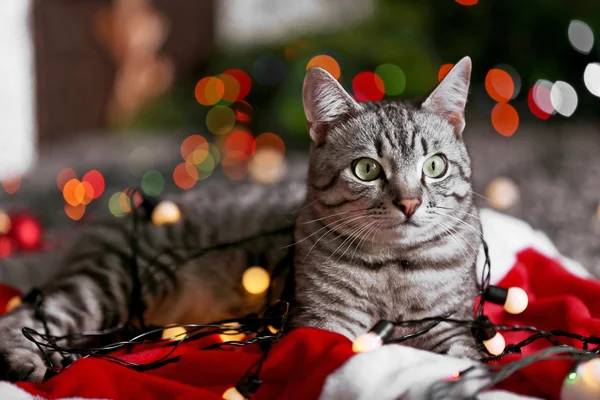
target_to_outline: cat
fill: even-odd
[[[308,181],[291,177],[270,185],[238,182],[215,181],[173,199],[181,208],[181,220],[171,225],[155,225],[147,218],[140,218],[136,230],[130,217],[101,223],[77,233],[73,244],[57,258],[62,272],[39,289],[44,295],[43,308],[51,335],[60,335],[107,328],[127,321],[132,307],[132,291],[140,290],[145,323],[160,325],[175,323],[200,323],[239,316],[260,310],[269,300],[266,294],[252,295],[242,288],[241,277],[253,254],[265,254],[262,264],[269,272],[288,260],[293,250],[295,291],[292,326],[309,326],[332,330],[351,339],[364,332],[380,318],[395,320],[430,316],[453,312],[456,318],[470,318],[476,293],[475,260],[480,242],[477,213],[470,193],[470,162],[461,136],[471,68],[470,58],[462,59],[423,102],[387,101],[376,103],[356,103],[332,76],[320,68],[310,68],[305,78],[303,101],[312,143],[309,159]],[[45,332],[32,304],[26,302],[0,319],[0,379],[41,381],[47,369],[40,351],[20,333],[22,326]],[[478,358],[478,347],[468,330],[441,324],[430,333],[406,343],[412,346],[464,357]],[[131,271],[132,239],[135,235],[138,249],[136,261],[141,287],[135,289]],[[274,298],[283,291],[281,282],[275,282]],[[189,255],[203,249],[213,249],[190,260]],[[60,357],[55,353],[51,361],[60,366]],[[403,328],[396,331],[397,336],[412,330]],[[42,264],[48,259],[41,253],[38,262]],[[213,247],[231,242],[227,248]]]

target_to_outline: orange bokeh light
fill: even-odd
[[[445,64],[441,66],[438,73],[438,82],[440,82],[449,72],[454,66],[454,64]]]
[[[313,67],[319,67],[325,70],[331,74],[335,79],[339,79],[341,75],[341,70],[338,62],[332,57],[328,55],[322,54],[324,55],[318,55],[312,58],[308,63],[306,69],[307,70]]]
[[[67,182],[72,179],[76,179],[77,178],[77,174],[76,173],[73,169],[69,168],[64,168],[66,169],[61,170],[58,175],[57,178],[57,186],[60,191],[62,191],[66,182]]]
[[[220,101],[223,97],[225,92],[225,86],[223,82],[219,79],[215,77],[205,77],[200,80],[195,87],[195,97],[198,102],[199,103],[206,106],[211,106],[215,104]]]
[[[84,204],[80,204],[76,206],[73,206],[67,203],[65,203],[64,208],[66,215],[70,218],[75,221],[80,220],[83,216],[85,212],[86,207]]]
[[[223,82],[224,86],[224,93],[222,97],[223,100],[230,103],[234,103],[237,99],[240,93],[241,88],[237,78],[227,73],[222,73],[218,78]]]
[[[519,116],[515,108],[511,105],[507,103],[498,103],[492,111],[491,118],[492,124],[496,131],[502,135],[508,137],[512,136],[518,128],[519,124]]]
[[[186,190],[192,188],[196,183],[198,179],[198,172],[196,168],[193,164],[186,162],[177,165],[173,173],[173,179],[176,185],[180,188]]]
[[[478,2],[478,0],[454,0],[459,4],[460,4],[464,6],[472,6],[477,4]]]
[[[13,194],[17,192],[21,185],[21,179],[18,175],[14,177],[6,178],[1,181],[1,183],[5,191],[10,194]]]
[[[203,136],[199,135],[191,135],[186,138],[182,143],[181,148],[181,153],[184,160],[186,160],[197,150],[202,150],[209,151],[209,145],[207,141]]]
[[[283,140],[277,135],[273,133],[264,133],[260,135],[255,139],[256,145],[256,149],[259,150],[267,149],[272,149],[282,154],[285,154],[285,144]]]
[[[78,179],[72,179],[65,183],[63,190],[63,196],[65,200],[68,204],[72,206],[76,206],[82,203],[84,199],[85,195],[85,188]]]
[[[500,69],[491,69],[486,76],[485,81],[485,88],[488,93],[495,101],[503,103],[508,102],[512,97],[514,93],[515,87],[512,77],[505,71]]]
[[[237,151],[227,152],[221,163],[222,168],[223,172],[229,179],[234,180],[241,180],[247,175],[248,171],[248,157],[245,153]]]
[[[253,155],[256,149],[256,145],[254,137],[250,133],[243,131],[237,131],[230,134],[225,142],[224,146],[225,152],[240,152],[246,155],[246,159]]]
[[[235,101],[241,101],[247,96],[250,91],[252,82],[250,77],[247,73],[242,70],[238,69],[230,69],[222,73],[225,75],[229,75],[233,77],[237,82],[239,86],[239,90]]]

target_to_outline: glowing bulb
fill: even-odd
[[[260,294],[264,292],[269,288],[270,282],[270,276],[268,272],[263,268],[258,266],[254,266],[247,269],[244,273],[242,277],[242,283],[245,290],[252,294]]]
[[[594,389],[600,391],[600,358],[596,358],[589,361],[585,364],[581,378],[584,383],[589,387]]]
[[[230,387],[232,388],[229,388],[223,393],[222,398],[226,400],[246,400],[246,398],[234,387]]]
[[[515,204],[519,199],[520,195],[518,186],[510,179],[503,177],[498,177],[490,182],[486,189],[486,193],[492,207],[501,210],[507,209]]]
[[[7,302],[6,307],[6,311],[7,313],[12,311],[16,308],[20,306],[22,302],[21,303],[21,298],[18,296],[14,296],[16,297],[13,297]]]
[[[568,380],[571,381],[575,380],[577,376],[577,373],[575,372],[571,372],[567,377]]]
[[[8,234],[11,228],[11,220],[9,216],[9,215],[2,211],[0,211],[0,235],[3,235]]]
[[[503,353],[506,346],[505,340],[502,334],[498,332],[491,338],[483,341],[482,342],[490,354],[497,356]]]
[[[160,202],[154,209],[152,213],[151,218],[152,222],[156,225],[163,225],[175,223],[179,221],[181,217],[181,213],[179,207],[174,202],[165,200]]]
[[[581,363],[577,366],[576,370],[568,374],[562,385],[560,396],[560,400],[590,400],[600,398],[600,359],[596,358],[585,363]]]
[[[528,296],[526,292],[522,288],[516,287],[512,287],[508,289],[506,300],[504,307],[506,311],[512,314],[519,314],[523,312],[527,308],[528,304]]]
[[[355,353],[365,352],[377,349],[383,345],[383,341],[391,336],[394,329],[394,325],[391,321],[381,320],[367,333],[359,336],[354,340],[352,348]]]
[[[231,322],[229,323],[225,323],[221,325],[222,333],[219,335],[221,340],[224,342],[235,341],[240,341],[244,339],[246,334],[237,332],[240,328],[240,324],[236,322]],[[229,328],[229,330],[226,329]]]
[[[179,341],[184,340],[187,336],[187,332],[185,328],[183,327],[178,326],[174,326],[163,330],[162,335],[162,339],[165,340]]]
[[[277,334],[278,332],[278,330],[274,327],[272,325],[268,325],[267,327],[269,331],[273,334]]]

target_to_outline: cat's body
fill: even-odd
[[[293,242],[297,308],[294,314],[294,325],[314,326],[332,330],[352,338],[368,330],[377,319],[402,320],[452,313],[458,318],[470,318],[476,290],[475,263],[480,242],[478,216],[472,202],[470,187],[470,162],[460,135],[464,126],[463,113],[470,72],[470,60],[464,58],[424,103],[387,102],[360,105],[350,98],[327,72],[312,69],[305,80],[304,101],[312,142],[307,184],[293,180],[270,185],[220,183],[205,186],[178,199],[183,219],[174,225],[156,226],[146,220],[141,223],[138,261],[147,321],[158,324],[201,322],[242,315],[264,306],[265,297],[244,293],[240,279],[248,263],[248,251],[267,253],[266,269],[271,270],[288,254],[285,247]],[[51,333],[57,335],[109,327],[127,319],[131,290],[131,220],[94,228],[74,245],[63,260],[64,269],[60,276],[42,288]],[[41,380],[46,368],[36,348],[24,339],[20,331],[24,325],[42,331],[30,304],[26,304],[0,319],[0,378]],[[431,332],[406,344],[435,351],[474,357],[478,356],[474,339],[467,330],[440,324]],[[180,261],[188,254],[217,245],[241,241],[229,249],[215,250],[187,262]],[[164,268],[159,270],[152,264],[157,255]],[[292,240],[294,214],[299,211]],[[417,328],[397,330],[396,336]]]

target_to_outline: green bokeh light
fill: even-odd
[[[375,73],[383,80],[385,88],[385,94],[391,96],[395,96],[399,95],[403,93],[406,87],[406,76],[401,68],[393,64],[383,64],[376,68]]]
[[[155,170],[150,170],[144,174],[141,180],[141,187],[143,191],[146,195],[155,197],[160,195],[163,192],[165,183],[163,177],[161,173]]]
[[[110,197],[108,206],[111,213],[116,217],[122,216],[126,214],[122,208],[121,202],[126,202],[127,205],[130,205],[130,201],[128,197],[122,192],[116,192]]]

